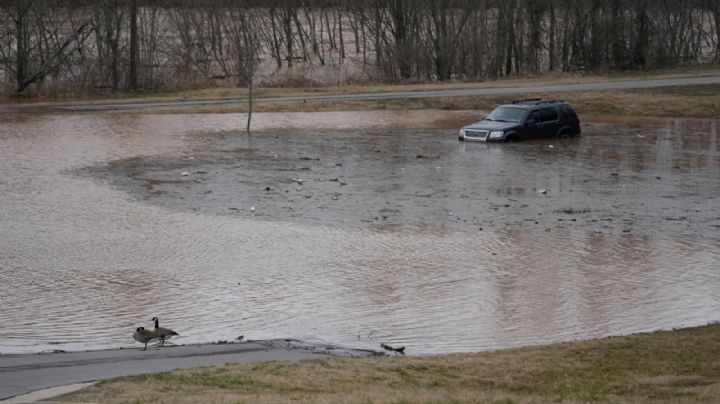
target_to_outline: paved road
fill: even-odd
[[[367,101],[428,98],[513,94],[586,91],[613,89],[633,89],[714,84],[720,84],[720,76],[705,77],[645,80],[635,80],[601,83],[570,84],[541,86],[468,89],[425,91],[365,93],[333,95],[301,96],[285,97],[258,98],[253,101],[257,104],[293,104],[309,102]],[[244,98],[238,99],[204,100],[116,104],[88,105],[66,105],[57,108],[66,111],[100,111],[179,108],[190,107],[236,105],[247,104],[248,100]]]
[[[16,355],[0,355],[0,400],[46,388],[83,382],[99,380],[128,375],[165,371],[174,369],[238,363],[284,360],[293,361],[307,359],[316,359],[328,356],[303,349],[287,349],[280,347],[272,347],[259,343],[166,347],[161,349],[150,347],[145,351],[138,349],[129,349],[67,353]]]

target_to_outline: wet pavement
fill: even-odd
[[[207,342],[241,334],[253,339],[288,337],[376,350],[381,342],[407,346],[409,354],[475,351],[704,324],[720,320],[720,150],[717,120],[586,120],[581,138],[491,145],[458,142],[455,128],[475,117],[473,111],[366,112],[256,115],[256,133],[244,133],[244,115],[7,115],[0,117],[0,294],[3,308],[0,353],[109,348],[132,345],[131,332],[155,315],[181,334],[178,343]]]

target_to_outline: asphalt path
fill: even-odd
[[[166,371],[175,369],[239,363],[259,362],[280,360],[285,361],[293,361],[322,358],[329,356],[312,350],[291,349],[254,342],[229,344],[184,346],[167,346],[161,349],[150,347],[145,351],[138,348],[98,351],[18,355],[0,355],[0,400],[47,388],[130,375]]]
[[[348,94],[260,98],[253,99],[254,104],[296,104],[308,102],[372,101],[408,99],[476,96],[489,95],[503,95],[557,92],[568,92],[619,89],[634,89],[683,86],[716,84],[720,84],[720,76],[667,79],[634,80],[607,82],[537,86],[464,89],[425,91],[360,93]],[[100,111],[179,108],[213,106],[243,105],[248,103],[248,98],[237,98],[239,99],[197,100],[161,102],[82,105],[65,105],[55,108],[66,111]]]

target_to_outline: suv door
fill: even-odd
[[[524,127],[522,133],[524,139],[531,139],[541,137],[540,130],[541,132],[540,112],[537,110],[533,110],[528,116]]]
[[[537,126],[539,134],[543,137],[555,137],[560,129],[560,122],[559,115],[554,108],[544,108],[540,110],[540,120]]]

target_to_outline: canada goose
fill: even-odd
[[[144,327],[138,327],[133,334],[133,338],[137,341],[145,344],[143,350],[146,350],[147,346],[147,343],[151,341],[152,339],[157,338],[155,332],[149,330],[145,330]]]
[[[161,348],[164,344],[165,340],[170,339],[174,335],[180,335],[172,330],[167,328],[163,328],[159,327],[159,317],[153,317],[152,321],[156,322],[155,323],[155,328],[153,332],[155,336],[159,339],[161,343]]]

